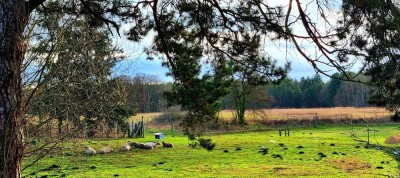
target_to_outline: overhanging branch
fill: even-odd
[[[26,1],[27,13],[29,14],[40,5],[46,1],[47,0],[28,0],[30,1]]]

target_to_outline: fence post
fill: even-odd
[[[144,119],[142,115],[142,121],[140,131],[141,129],[141,137],[144,138]]]
[[[146,122],[146,130],[148,130],[149,120],[147,117]]]
[[[369,147],[370,143],[370,131],[373,131],[368,128],[367,130],[368,136],[367,144]]]
[[[174,127],[172,119],[172,116],[170,114],[170,120],[171,128],[171,132],[175,131],[174,130]]]
[[[115,138],[117,138],[117,133],[118,135],[117,130],[118,132],[117,128],[118,130],[117,126],[118,126],[116,121],[115,120],[114,125],[115,129],[114,127],[115,131]]]

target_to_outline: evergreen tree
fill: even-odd
[[[273,85],[268,87],[268,91],[275,101],[273,105],[273,106],[283,108],[298,108],[302,107],[303,98],[303,94],[300,88],[299,82],[295,80],[289,78],[284,80],[283,80],[280,85]]]

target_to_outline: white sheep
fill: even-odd
[[[139,144],[139,148],[146,149],[152,149],[154,148],[150,145],[141,143]]]
[[[161,144],[157,142],[146,142],[148,143],[144,143],[142,147],[146,148],[144,149],[150,149],[148,148],[152,149],[158,146],[159,145]]]
[[[87,145],[85,145],[85,153],[88,155],[92,155],[96,154],[96,151],[92,148]]]
[[[127,151],[129,151],[131,147],[130,144],[130,142],[129,142],[125,144],[124,144],[122,148],[120,150],[124,152]]]
[[[105,154],[113,152],[115,150],[113,149],[114,148],[104,147],[99,150],[99,154]]]

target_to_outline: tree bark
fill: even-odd
[[[29,20],[28,11],[26,7],[25,0],[1,0],[0,3],[0,177],[15,178],[21,177],[21,170],[22,158],[24,150],[23,141],[23,135],[22,130],[24,122],[23,117],[24,110],[22,102],[21,67],[26,49],[26,45],[24,42],[23,32]]]

